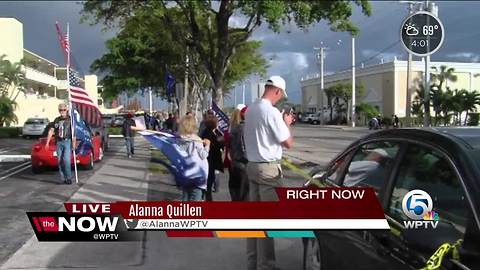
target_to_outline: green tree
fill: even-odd
[[[465,91],[463,94],[463,99],[462,106],[463,104],[463,109],[465,112],[465,116],[464,125],[468,125],[467,124],[468,117],[470,112],[476,112],[477,110],[477,106],[480,105],[480,93],[476,91],[472,91],[472,92]]]
[[[182,46],[186,43],[188,47],[197,54],[199,60],[208,74],[211,81],[214,98],[222,105],[223,92],[226,88],[225,76],[231,60],[236,50],[250,38],[252,34],[262,23],[266,23],[272,31],[279,32],[282,24],[294,22],[299,28],[307,30],[310,25],[325,19],[334,31],[348,31],[355,35],[359,29],[349,20],[352,13],[352,2],[362,7],[363,14],[371,15],[371,9],[367,0],[358,0],[354,2],[346,1],[273,1],[227,0],[216,2],[210,0],[184,1],[103,1],[89,0],[83,3],[83,20],[90,20],[91,24],[103,23],[106,27],[117,26],[122,28],[132,18],[141,14],[150,13],[162,20],[163,24],[161,29],[177,37],[172,39]],[[233,16],[240,16],[246,19],[244,26],[236,27],[229,25]],[[179,12],[169,12],[174,10]]]
[[[8,126],[12,123],[17,123],[18,120],[14,112],[16,108],[17,104],[6,96],[1,95],[3,96],[0,96],[0,127],[4,126],[4,125]]]
[[[444,89],[442,87],[445,82],[451,81],[452,82],[456,82],[458,78],[457,77],[454,73],[455,72],[454,68],[448,68],[447,66],[443,65],[438,69],[437,67],[432,67],[432,69],[436,72],[438,72],[438,74],[433,73],[431,76],[432,77],[432,81],[437,82],[438,80],[438,88],[440,91]]]
[[[92,70],[107,73],[102,82],[105,88],[104,98],[113,98],[126,89],[130,94],[141,88],[152,87],[155,93],[159,96],[166,98],[164,86],[164,78],[167,70],[181,83],[186,71],[185,58],[187,54],[189,59],[188,72],[190,90],[188,101],[190,110],[198,103],[205,105],[206,98],[204,94],[209,92],[210,86],[207,73],[196,52],[188,49],[186,40],[182,43],[177,42],[182,36],[172,36],[170,31],[165,31],[163,20],[150,12],[141,12],[127,21],[117,36],[107,41],[108,52],[92,64]],[[239,45],[230,59],[224,80],[226,88],[230,89],[235,83],[252,73],[256,73],[260,75],[265,75],[267,65],[265,60],[260,53],[261,41],[246,41]],[[166,11],[175,15],[179,9],[170,9]]]
[[[2,55],[0,58],[0,95],[4,96],[8,96],[14,102],[18,96],[19,92],[24,92],[25,82],[25,75],[22,69],[22,65],[23,61],[12,63],[8,60],[5,59],[6,55]],[[12,88],[14,89],[9,94],[9,90]]]
[[[356,104],[355,110],[356,110],[355,114],[360,117],[364,119],[364,125],[366,125],[369,120],[376,116],[380,114],[376,107],[370,104],[363,102],[357,105]]]

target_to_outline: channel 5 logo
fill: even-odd
[[[429,227],[436,228],[438,224],[439,216],[435,211],[432,211],[433,207],[433,202],[430,195],[426,192],[418,189],[410,191],[403,197],[402,204],[402,208],[404,213],[410,220],[404,221],[405,227],[409,229],[414,229],[423,228],[428,229]]]

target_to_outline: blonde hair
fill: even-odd
[[[232,129],[240,123],[241,119],[240,110],[236,109],[232,112],[230,119],[230,130]]]
[[[179,124],[179,134],[182,136],[188,135],[195,134],[199,131],[198,130],[197,124],[195,119],[192,115],[189,115],[182,117]]]

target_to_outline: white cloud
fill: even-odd
[[[455,52],[457,53],[453,53],[447,54],[447,57],[455,59],[459,61],[464,61],[475,62],[479,62],[480,58],[480,55],[472,52]]]
[[[296,52],[292,52],[284,51],[286,52],[270,53],[265,54],[268,61],[270,58],[270,73],[282,74],[287,73],[294,71],[300,71],[309,67],[306,53]]]

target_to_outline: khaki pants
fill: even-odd
[[[257,163],[249,162],[247,165],[247,173],[250,185],[249,189],[249,201],[278,201],[278,197],[275,191],[275,187],[279,187],[283,186],[282,173],[281,168],[279,164]],[[247,252],[248,270],[270,270],[275,268],[275,261],[274,238],[247,238]]]

